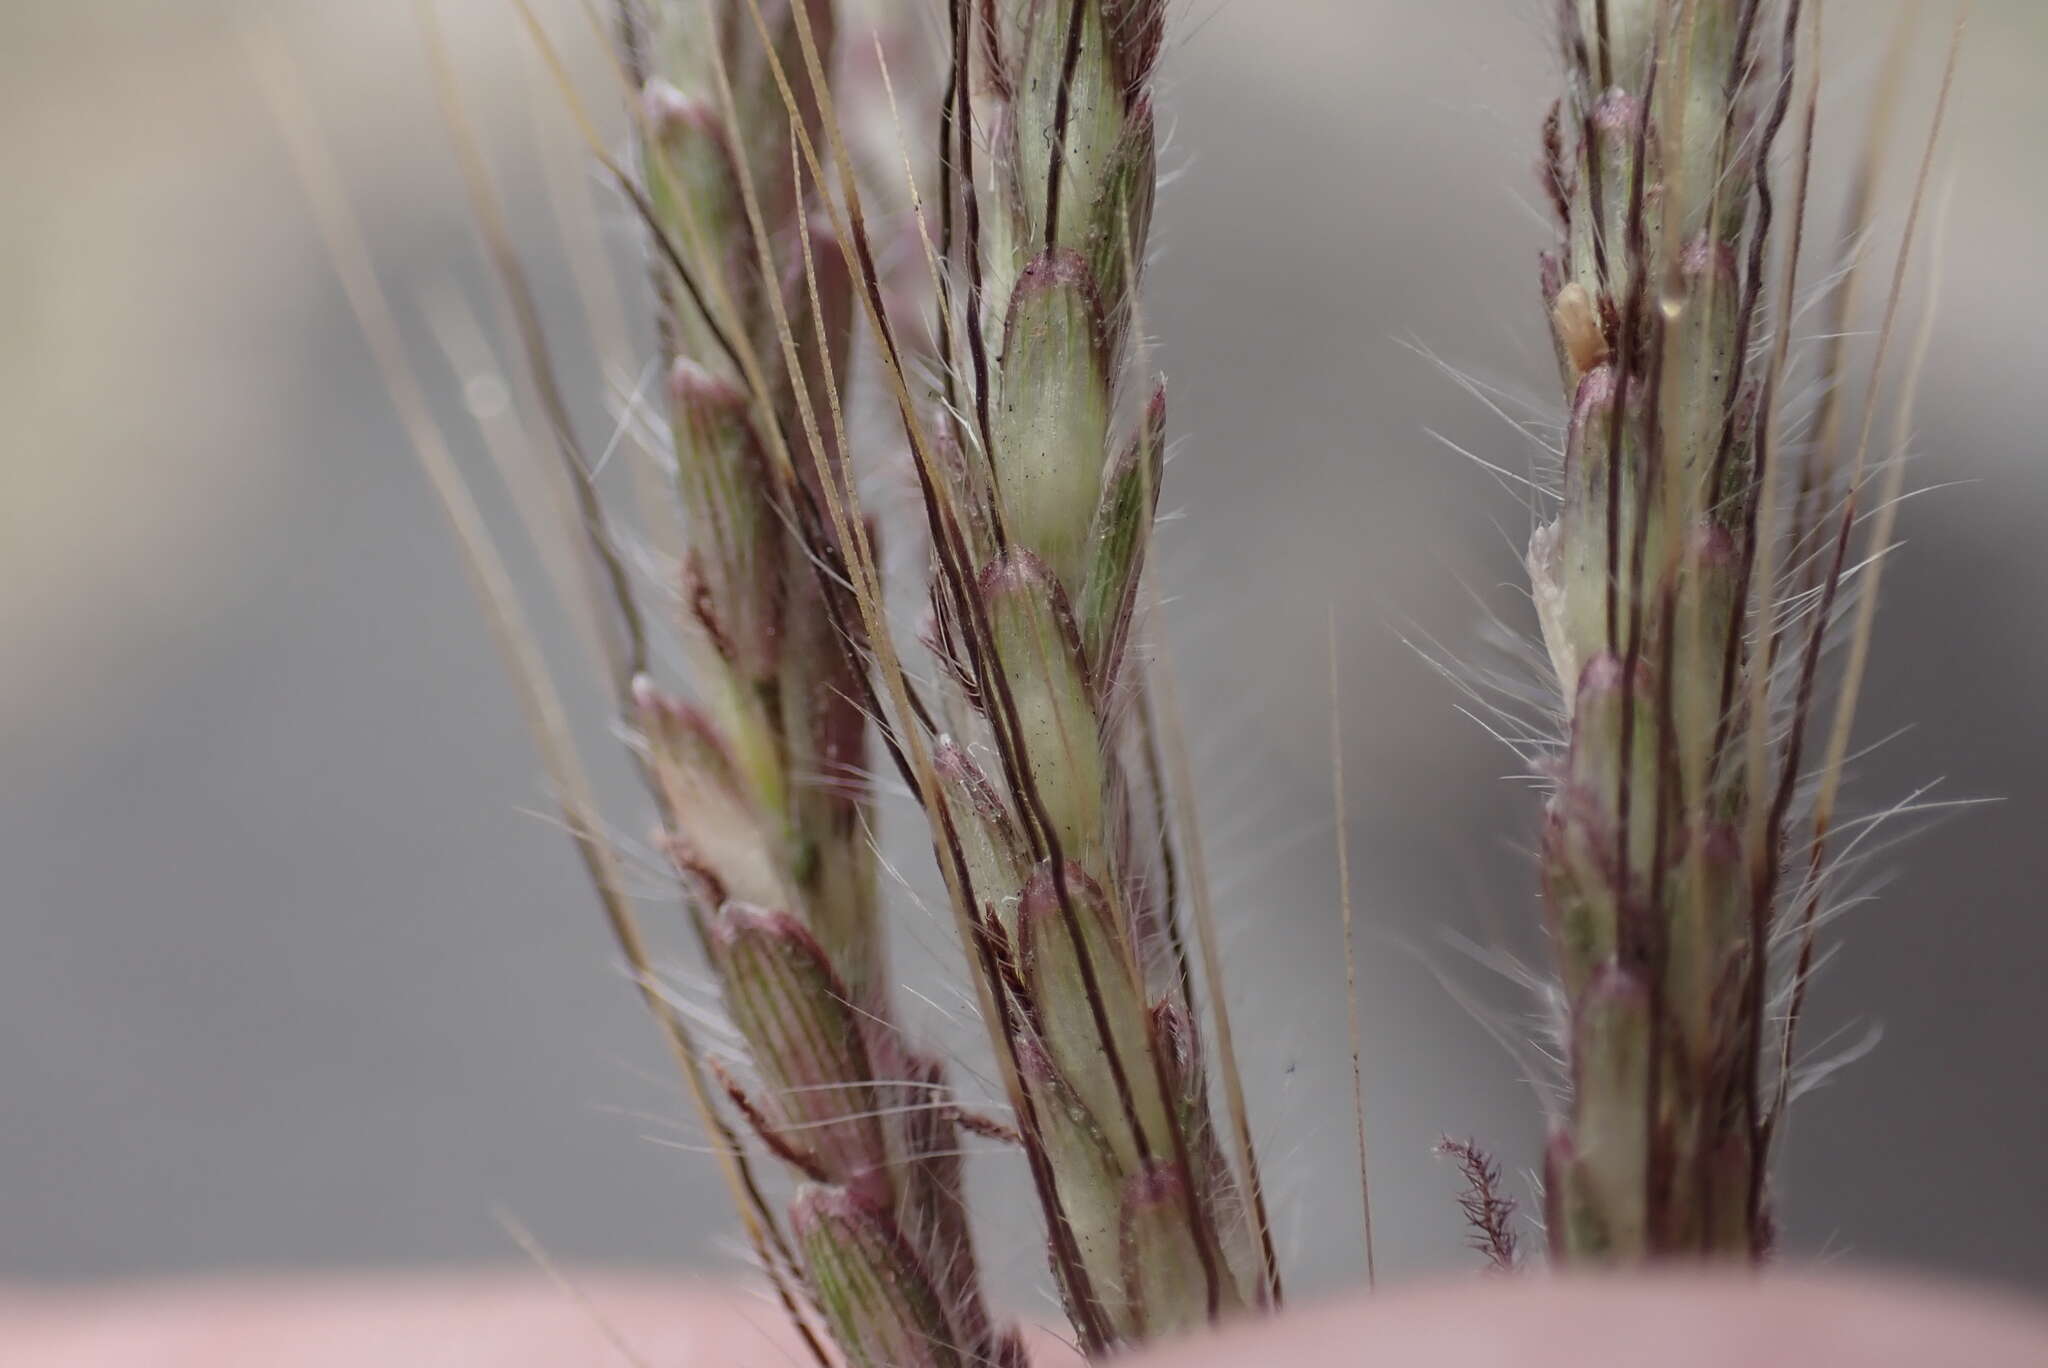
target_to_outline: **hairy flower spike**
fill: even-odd
[[[1766,1171],[1780,1100],[1791,1029],[1769,1015],[1771,952],[1790,910],[1822,898],[1824,818],[1817,818],[1804,883],[1781,887],[1804,761],[1800,739],[1815,702],[1813,661],[1830,627],[1842,565],[1821,572],[1819,604],[1791,604],[1808,529],[1766,513],[1794,485],[1799,519],[1838,476],[1819,462],[1770,464],[1771,398],[1779,391],[1786,347],[1757,350],[1763,328],[1787,329],[1797,251],[1778,254],[1771,154],[1791,108],[1802,0],[1563,0],[1559,14],[1570,89],[1543,129],[1544,165],[1562,236],[1539,272],[1569,413],[1558,514],[1532,536],[1527,561],[1538,618],[1568,725],[1542,841],[1543,885],[1565,1004],[1571,1095],[1546,1161],[1551,1251],[1560,1261],[1632,1261],[1675,1256],[1762,1257],[1771,1239]],[[1773,682],[1796,650],[1802,683],[1788,693]],[[1853,510],[1853,482],[1832,490]]]
[[[934,755],[950,836],[973,883],[968,916],[978,948],[992,948],[1000,1041],[1021,1082],[1020,1119],[1050,1230],[1054,1269],[1085,1349],[1102,1353],[1273,1300],[1278,1282],[1263,1254],[1264,1213],[1244,1171],[1255,1162],[1241,1133],[1236,1165],[1217,1143],[1177,919],[1169,801],[1130,721],[1147,685],[1131,647],[1167,443],[1163,388],[1139,406],[1121,402],[1133,368],[1128,354],[1157,183],[1157,130],[1149,89],[1165,33],[1161,0],[979,0],[954,7],[961,94],[972,94],[972,116],[956,119],[956,222],[965,228],[948,332],[958,419],[939,451],[948,499],[927,509],[935,532],[933,622],[952,736]]]
[[[849,555],[820,512],[848,481],[835,416],[850,373],[856,307],[849,255],[796,175],[795,133],[820,139],[824,107],[807,80],[806,42],[829,63],[837,21],[833,0],[650,0],[643,43],[629,40],[629,60],[645,60],[646,202],[651,207],[678,483],[686,530],[684,602],[698,707],[683,706],[644,681],[636,691],[649,768],[662,794],[666,835],[761,1095],[729,1081],[736,1106],[768,1151],[817,1184],[796,1200],[796,1272],[851,1365],[946,1365],[984,1362],[996,1352],[960,1203],[957,1129],[940,1069],[905,1046],[892,1022],[871,829],[866,653],[852,596],[833,572]],[[639,6],[626,10],[628,35],[639,35]]]
[[[1640,0],[1604,0],[1566,13],[1566,51],[1587,54],[1561,127],[1579,132],[1566,169],[1564,245],[1546,273],[1550,318],[1571,403],[1560,514],[1532,540],[1529,563],[1543,634],[1569,708],[1570,739],[1543,840],[1544,884],[1568,1004],[1572,1099],[1565,1132],[1552,1150],[1553,1249],[1562,1256],[1630,1259],[1697,1246],[1698,1171],[1682,1169],[1681,1140],[1730,1122],[1730,1079],[1702,1076],[1705,1060],[1729,1069],[1743,1052],[1672,1028],[1675,1021],[1706,1026],[1704,1007],[1683,995],[1721,991],[1673,968],[1675,930],[1727,923],[1705,911],[1701,823],[1724,817],[1729,793],[1719,758],[1687,766],[1712,748],[1721,712],[1720,660],[1736,621],[1726,554],[1698,530],[1719,512],[1710,486],[1737,367],[1738,248],[1758,167],[1754,151],[1727,138],[1751,103],[1751,72],[1735,62],[1733,0],[1697,0],[1677,9]]]

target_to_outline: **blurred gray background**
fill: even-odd
[[[518,1260],[491,1212],[509,1208],[563,1261],[717,1265],[730,1219],[651,1034],[611,958],[568,843],[546,820],[539,771],[447,537],[341,299],[236,34],[262,14],[293,50],[411,327],[425,292],[450,283],[492,308],[408,4],[11,2],[0,8],[0,643],[0,1278],[71,1281],[206,1271]],[[1554,75],[1538,0],[1200,0],[1186,5],[1170,78],[1173,166],[1149,303],[1181,435],[1165,554],[1172,628],[1230,931],[1247,1068],[1299,1280],[1315,1287],[1354,1281],[1359,1267],[1329,801],[1325,618],[1336,608],[1365,968],[1369,1096],[1383,1266],[1403,1277],[1464,1266],[1453,1175],[1427,1153],[1441,1130],[1481,1138],[1515,1171],[1537,1160],[1538,1104],[1486,1027],[1527,1004],[1445,936],[1534,956],[1533,798],[1403,638],[1476,656],[1483,605],[1516,621],[1521,505],[1430,434],[1519,468],[1522,440],[1416,350],[1532,396],[1554,383],[1535,294],[1535,137]],[[1882,898],[1856,912],[1815,1002],[1813,1039],[1881,1024],[1883,1044],[1798,1110],[1783,1169],[1782,1218],[1793,1251],[1922,1267],[2048,1290],[2048,1081],[2041,1068],[2048,686],[2048,464],[2041,445],[2048,278],[2040,253],[2048,16],[2035,0],[1980,2],[1946,157],[1956,196],[1937,348],[1921,411],[1917,482],[1952,486],[1907,505],[1861,734],[1904,732],[1859,768],[1855,799],[1876,807],[1939,779],[1938,797],[1996,797],[1885,856]],[[444,3],[591,433],[606,422],[531,141],[535,121],[562,129],[506,4]],[[1862,119],[1892,4],[1831,6],[1833,126]],[[1932,5],[1900,125],[1902,160],[1923,125],[1945,6]],[[423,327],[410,338],[473,472],[489,469]],[[552,6],[597,105],[608,89],[574,5]],[[629,285],[636,238],[609,200],[604,222]],[[638,831],[631,786],[607,763],[616,820]],[[1021,1281],[1036,1262],[1026,1240],[993,1253]],[[1014,1204],[1010,1159],[976,1166]]]

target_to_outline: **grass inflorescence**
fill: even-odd
[[[1782,1123],[1819,913],[1828,896],[1830,822],[1870,624],[1868,595],[1850,633],[1849,663],[1829,692],[1821,659],[1844,625],[1877,388],[1855,444],[1845,452],[1836,423],[1801,432],[1789,423],[1788,366],[1815,137],[1818,79],[1800,80],[1820,41],[1819,0],[1567,0],[1557,18],[1568,88],[1544,126],[1545,178],[1562,241],[1542,259],[1542,281],[1569,418],[1555,513],[1533,535],[1527,563],[1544,644],[1562,696],[1565,737],[1546,814],[1540,866],[1564,1009],[1569,1095],[1545,1159],[1550,1251],[1563,1262],[1699,1255],[1762,1259],[1773,1245],[1768,1159]],[[1903,281],[1895,280],[1873,371],[1882,375]],[[1814,747],[1831,698],[1833,742]],[[1909,258],[1925,178],[1899,256]],[[1843,374],[1822,377],[1839,402]]]
[[[1143,364],[1141,291],[1158,184],[1157,69],[1170,26],[1167,0],[946,0],[933,70],[910,74],[933,138],[916,146],[878,41],[879,83],[848,90],[838,0],[621,0],[604,35],[636,150],[607,148],[533,11],[515,0],[586,140],[643,232],[660,395],[635,492],[648,525],[680,523],[680,544],[635,548],[574,427],[428,6],[421,6],[452,128],[557,460],[563,597],[581,613],[654,809],[680,912],[713,972],[731,1048],[712,1049],[658,979],[550,679],[491,538],[402,359],[395,326],[288,79],[271,83],[351,293],[491,612],[611,929],[710,1129],[756,1256],[815,1359],[878,1368],[1022,1367],[1023,1341],[986,1304],[961,1168],[967,1134],[1020,1150],[1038,1199],[1051,1275],[1081,1348],[1092,1357],[1282,1303],[1281,1275],[1236,1064],[1207,876],[1171,683],[1143,648],[1168,421],[1165,387]],[[1850,423],[1843,346],[1828,347],[1820,419],[1793,423],[1788,378],[1817,121],[1822,0],[1558,0],[1555,19],[1565,89],[1542,128],[1543,179],[1559,236],[1540,273],[1567,420],[1560,472],[1525,562],[1561,722],[1539,856],[1568,1080],[1542,1177],[1550,1258],[1564,1265],[1692,1256],[1759,1261],[1774,1247],[1769,1160],[1789,1101],[1797,1032],[1834,868],[1828,850],[1900,465],[1870,460],[1880,386]],[[887,944],[894,892],[874,848],[879,774],[917,805],[995,1067],[1001,1120],[956,1099],[944,1063],[898,1021]],[[1501,1271],[1527,1262],[1500,1166],[1471,1142],[1448,1140],[1475,1249]],[[1870,373],[1884,377],[1934,148],[1930,137]],[[907,459],[916,518],[887,527],[863,489],[886,458]],[[1362,1186],[1366,1158],[1348,858],[1341,874]],[[910,242],[878,243],[873,198],[891,185],[907,196]],[[885,95],[902,165],[875,164],[867,137]],[[882,431],[855,416],[859,373],[890,411]],[[880,555],[884,536],[917,547],[909,578]]]

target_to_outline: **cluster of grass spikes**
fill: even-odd
[[[1207,878],[1170,678],[1141,647],[1159,599],[1148,564],[1168,431],[1165,387],[1143,368],[1141,290],[1159,176],[1153,81],[1170,26],[1167,0],[934,0],[941,59],[903,82],[930,117],[904,122],[880,41],[875,83],[849,92],[840,0],[624,0],[597,29],[632,129],[632,154],[608,147],[538,16],[514,0],[586,147],[644,234],[659,402],[626,406],[639,451],[635,543],[576,426],[430,3],[421,4],[429,55],[549,448],[535,538],[609,688],[654,813],[672,898],[717,983],[719,1023],[667,987],[510,573],[439,429],[283,55],[257,53],[349,294],[467,559],[619,950],[675,1058],[763,1271],[813,1359],[863,1368],[1023,1368],[1024,1340],[987,1305],[961,1170],[967,1134],[1019,1152],[1036,1191],[1053,1285],[1089,1358],[1282,1304],[1281,1275],[1235,1057]],[[1948,83],[1921,164],[1860,412],[1844,371],[1857,270],[1837,277],[1817,413],[1794,415],[1788,379],[1815,138],[1822,0],[1557,0],[1563,92],[1543,127],[1543,173],[1559,236],[1540,271],[1568,423],[1526,560],[1561,739],[1540,758],[1550,783],[1539,859],[1565,1074],[1543,1171],[1544,1234],[1558,1264],[1766,1258],[1774,1245],[1768,1162],[1794,1085],[1795,1039],[1838,864],[1829,847],[1926,331],[1911,356],[1888,459],[1870,454]],[[921,815],[997,1078],[997,1097],[969,1106],[891,1002],[891,892],[875,849],[878,779],[897,782]],[[1451,1141],[1475,1248],[1500,1270],[1520,1266],[1518,1216],[1497,1164],[1471,1143]],[[917,518],[890,528],[866,504],[884,459],[906,461]],[[902,165],[877,165],[857,132],[883,95]],[[877,432],[854,420],[856,369],[870,370],[891,417]],[[884,574],[883,532],[919,547],[922,583]],[[1848,236],[1865,237],[1879,148],[1872,138]],[[882,241],[876,198],[907,203]]]

